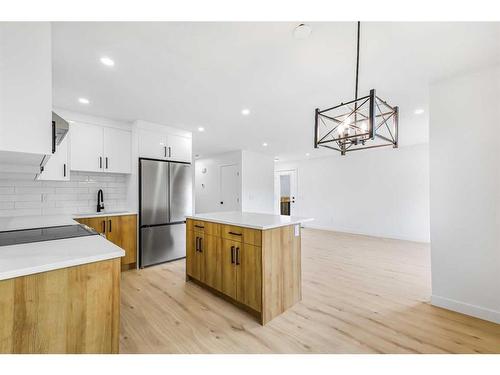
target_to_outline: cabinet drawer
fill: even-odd
[[[257,246],[261,246],[262,236],[262,232],[259,230],[229,225],[221,225],[221,237],[227,239],[240,242]]]
[[[201,221],[199,220],[187,219],[187,230],[191,230],[206,233],[204,234],[215,236],[220,236],[220,225],[216,223]]]

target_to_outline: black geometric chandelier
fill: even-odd
[[[357,53],[355,87],[355,99],[324,110],[316,109],[315,114],[315,131],[314,148],[323,147],[339,151],[343,156],[348,152],[357,150],[389,146],[398,147],[398,106],[393,107],[376,95],[375,89],[371,89],[369,95],[358,98],[359,57],[360,35],[360,22],[357,22]]]

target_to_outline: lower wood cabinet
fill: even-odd
[[[262,231],[232,226],[224,226],[209,222],[205,223],[188,219],[187,226],[186,272],[188,280],[194,280],[225,297],[259,317],[260,321],[264,324],[290,307],[301,299],[300,234],[297,236],[293,226],[278,228]]]
[[[121,258],[121,266],[122,270],[127,270],[133,268],[135,268],[137,260],[137,215],[121,215],[119,216],[109,216],[82,218],[74,219],[79,222],[86,225],[105,235],[107,239],[123,249],[125,252],[125,256]]]
[[[15,354],[24,353],[28,354],[99,353],[119,353],[120,303],[120,260],[116,258],[9,279],[0,281],[0,354]]]

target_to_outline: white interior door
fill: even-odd
[[[220,167],[220,179],[221,177],[220,186],[220,211],[238,211],[241,209],[240,194],[240,173],[238,165],[234,164],[235,165],[225,165]]]
[[[276,203],[276,210],[278,214],[290,216],[294,215],[297,216],[297,170],[284,170],[282,171],[277,171],[276,174],[275,185],[277,190],[276,194],[275,194],[277,198]]]

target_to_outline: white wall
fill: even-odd
[[[432,278],[432,304],[500,323],[500,174],[499,170],[500,150],[497,134],[500,129],[498,113],[500,93],[500,66],[450,79],[430,86],[430,182],[431,244]]]
[[[224,211],[224,207],[220,203],[220,167],[224,165],[230,165],[235,164],[239,167],[241,172],[242,160],[242,151],[235,151],[198,159],[195,162],[195,209],[196,213],[200,213]],[[241,173],[238,189],[241,192]]]
[[[428,146],[423,144],[394,149],[378,149],[355,152],[343,157],[332,151],[331,157],[309,159],[293,162],[276,162],[276,170],[297,169],[297,194],[294,215],[312,217],[316,220],[304,226],[384,237],[429,242],[429,189]]]
[[[248,212],[273,213],[274,195],[274,161],[273,157],[266,155],[248,151],[242,151],[242,210]]]

